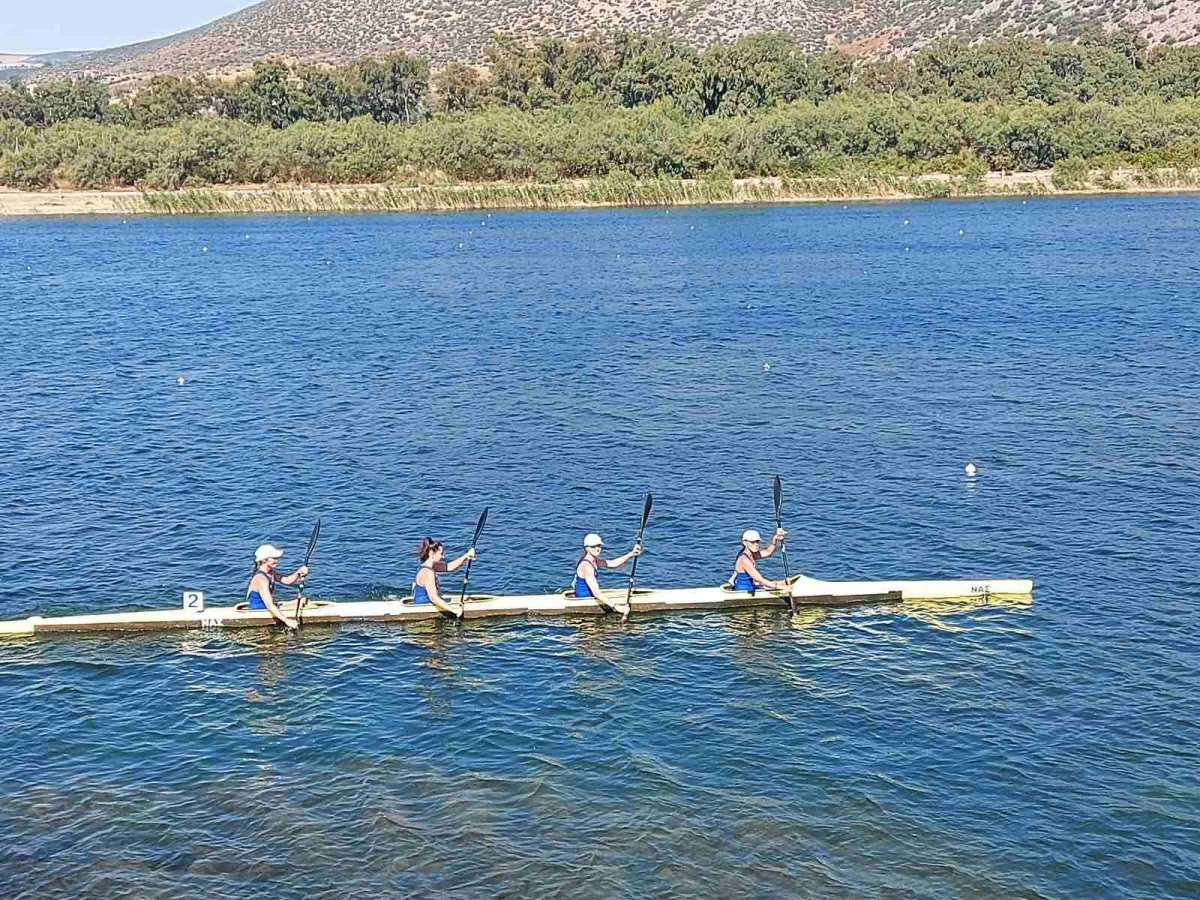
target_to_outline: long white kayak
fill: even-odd
[[[1032,594],[1033,581],[1008,579],[854,582],[823,581],[800,576],[790,592],[797,606],[840,606],[868,603],[894,603],[909,600],[949,600],[966,598],[985,601],[994,596],[1020,596]],[[275,623],[267,611],[250,611],[243,605],[199,610],[177,609],[55,617],[39,617],[0,622],[0,637],[16,637],[52,633],[265,627]],[[787,592],[736,592],[722,586],[696,589],[637,589],[631,603],[632,613],[697,610],[729,610],[752,607],[788,606]],[[607,612],[605,605],[592,598],[578,598],[562,593],[519,596],[470,595],[466,604],[465,619],[499,617],[588,615]],[[341,602],[308,601],[303,609],[304,625],[333,624],[348,622],[406,622],[440,618],[441,613],[430,605],[414,605],[402,599]],[[614,590],[608,595],[612,601],[623,603],[625,592]],[[286,599],[281,606],[289,615],[295,611],[295,601]]]

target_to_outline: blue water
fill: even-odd
[[[1196,535],[1200,472],[1197,198],[1150,198],[446,215],[0,221],[0,617],[177,606],[183,588],[203,588],[210,604],[241,598],[254,546],[275,541],[295,566],[316,515],[325,521],[309,587],[326,599],[384,596],[404,588],[416,569],[410,548],[428,533],[460,553],[483,506],[492,508],[471,585],[499,593],[564,587],[585,531],[598,530],[615,553],[630,545],[647,489],[657,498],[638,580],[664,586],[710,585],[728,577],[742,529],[772,527],[770,476],[782,474],[791,566],[823,578],[979,576],[1034,577],[1033,602],[861,608],[790,616],[778,610],[605,619],[311,628],[294,637],[271,631],[45,638],[0,643],[0,897],[678,897],[1182,897],[1200,894],[1200,759]]]

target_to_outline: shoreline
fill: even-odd
[[[341,212],[510,210],[741,204],[747,203],[866,202],[930,199],[1109,194],[1184,193],[1200,191],[1200,170],[1155,170],[1121,169],[1091,172],[1068,181],[1052,171],[1021,173],[992,172],[980,177],[933,174],[917,176],[869,175],[815,178],[770,177],[716,180],[606,178],[552,183],[506,182],[420,185],[382,184],[354,185],[258,185],[218,186],[175,191],[103,190],[22,191],[0,188],[0,217],[106,215],[176,215]]]

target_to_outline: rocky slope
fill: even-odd
[[[479,61],[483,45],[497,32],[524,37],[544,35],[571,37],[597,32],[668,33],[696,47],[758,31],[787,31],[815,50],[833,45],[872,55],[904,53],[944,34],[969,40],[1011,34],[1070,37],[1092,23],[1133,26],[1151,41],[1190,43],[1200,41],[1200,0],[828,0],[488,0],[267,0],[194,30],[153,41],[91,53],[42,71],[58,75],[91,73],[113,81],[160,72],[242,72],[255,60],[272,55],[300,61],[334,62],[399,50],[425,55],[437,66],[456,60]]]

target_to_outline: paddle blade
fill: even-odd
[[[321,519],[318,518],[311,533],[310,540],[307,547],[304,564],[308,565],[320,535],[321,525]]]
[[[485,507],[480,517],[470,546],[475,547],[487,522],[489,512],[489,508]]]
[[[782,507],[782,489],[780,476],[776,475],[774,479],[773,490],[775,515],[777,523],[777,526],[781,526],[782,517],[781,513]]]
[[[643,511],[639,532],[639,536],[644,531],[653,506],[653,498],[651,493],[648,493],[646,499]]]

